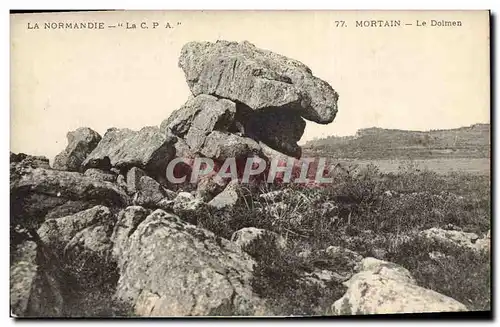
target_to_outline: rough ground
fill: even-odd
[[[196,183],[171,183],[164,174],[168,163],[177,158],[209,157],[219,169],[226,158],[234,158],[238,167],[248,158],[277,159],[301,158],[302,150],[297,144],[304,131],[304,119],[326,124],[335,120],[338,95],[328,83],[314,76],[310,69],[302,63],[243,42],[190,42],[182,48],[179,63],[194,96],[157,126],[145,127],[138,131],[111,128],[102,136],[87,127],[68,133],[68,145],[50,166],[48,158],[10,153],[11,313],[19,317],[208,316],[242,316],[338,315],[490,310],[490,177],[455,173],[444,175],[403,167],[395,173],[382,173],[375,166],[359,167],[334,166],[324,172],[334,179],[332,184],[265,184],[268,170],[244,185],[240,178],[218,180],[206,175]],[[190,160],[173,173],[178,177],[193,172]]]

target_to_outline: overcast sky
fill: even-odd
[[[11,18],[11,151],[48,156],[50,160],[66,146],[66,133],[82,126],[91,127],[102,135],[109,127],[127,127],[133,129],[159,124],[186,101],[190,93],[181,70],[177,64],[181,47],[188,41],[222,39],[238,41],[247,40],[258,46],[299,60],[311,68],[314,74],[330,83],[339,94],[339,112],[334,122],[328,125],[319,125],[308,121],[301,143],[316,137],[354,134],[358,128],[375,127],[421,130],[461,127],[489,120],[489,79],[488,16],[487,12],[272,12],[143,12],[31,15],[16,16]],[[100,30],[43,30],[44,22],[88,21],[104,21],[106,24],[146,22],[151,28],[153,22],[176,26],[172,29],[127,30],[123,28]],[[355,28],[355,21],[373,19],[400,20],[403,26],[396,28]],[[416,19],[430,23],[431,19],[461,21],[462,27],[416,27]],[[336,27],[337,20],[345,20],[347,27]],[[38,22],[40,30],[28,29],[28,22],[32,28]]]

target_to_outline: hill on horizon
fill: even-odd
[[[393,129],[387,129],[376,127],[366,128],[358,130],[354,136],[334,136],[308,141],[303,147],[304,155],[316,155],[331,156],[337,158],[370,159],[404,159],[439,158],[490,158],[490,124],[481,123],[465,127],[450,129],[423,131],[413,131]]]

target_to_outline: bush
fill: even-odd
[[[266,299],[275,315],[285,316],[296,315],[324,315],[330,308],[333,302],[344,294],[346,289],[342,284],[333,282],[325,286],[314,283],[304,279],[304,272],[310,272],[311,266],[309,260],[298,256],[297,252],[301,247],[296,247],[284,252],[280,251],[273,246],[272,239],[263,238],[262,242],[255,242],[250,245],[257,246],[260,248],[253,248],[248,252],[255,253],[261,253],[255,257],[257,263],[254,269],[254,277],[252,281],[252,287],[257,294]]]
[[[431,289],[455,299],[463,303],[471,310],[491,310],[491,287],[490,254],[475,252],[458,248],[449,247],[421,238],[417,238],[403,244],[387,256],[389,260],[399,264],[410,270],[420,286]],[[430,253],[434,251],[440,251],[444,255],[437,258],[431,258]]]

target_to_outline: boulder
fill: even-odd
[[[182,48],[179,60],[179,65],[183,70],[189,87],[193,95],[208,94],[242,103],[254,110],[258,110],[270,108],[281,108],[296,112],[306,119],[323,124],[331,123],[336,116],[338,95],[328,83],[314,76],[309,68],[300,62],[272,52],[260,49],[245,41],[240,43],[224,41],[217,41],[216,43],[206,42],[189,42]]]
[[[178,139],[174,145],[175,151],[175,156],[178,157],[189,159],[189,158],[193,158],[196,156],[195,155],[191,150],[184,139],[180,138],[176,138]]]
[[[107,182],[116,182],[117,176],[116,174],[110,171],[107,171],[95,168],[90,168],[85,171],[84,176],[86,176],[92,178],[96,180]]]
[[[120,174],[117,176],[116,183],[121,189],[127,191],[128,187],[126,179],[124,175]]]
[[[238,180],[232,180],[225,188],[225,189],[211,200],[208,205],[214,208],[219,209],[232,208],[237,202],[239,198],[238,192],[240,185]]]
[[[60,270],[56,260],[50,254],[42,245],[38,245],[32,241],[25,241],[17,246],[11,255],[10,278],[10,294],[11,314],[17,317],[62,317],[64,306],[63,289],[58,281],[60,278]]]
[[[134,205],[139,205],[149,207],[154,206],[163,199],[167,196],[166,190],[156,181],[152,178],[148,176],[142,176],[139,181],[138,186],[138,191],[135,196],[133,201]]]
[[[198,152],[203,147],[206,138],[208,134],[215,130],[223,131],[227,131],[233,121],[236,110],[236,104],[226,99],[218,99],[214,97],[210,98],[214,98],[205,105],[210,109],[205,108],[199,112],[193,120],[185,138],[187,144],[194,153]],[[195,98],[202,97],[207,97],[205,96],[201,95]]]
[[[419,233],[419,236],[433,241],[443,245],[448,246],[462,248],[467,249],[473,251],[481,251],[487,247],[483,246],[488,243],[481,240],[478,244],[479,236],[475,233],[469,233],[461,231],[455,230],[447,230],[439,228],[429,228],[431,229],[424,230]]]
[[[197,185],[196,194],[196,198],[201,199],[206,202],[211,200],[218,194],[223,191],[225,187],[229,182],[225,180],[220,178],[215,178],[215,176],[203,176],[199,181]]]
[[[38,230],[38,234],[42,242],[60,253],[77,233],[90,226],[98,224],[101,225],[106,225],[112,222],[114,218],[109,208],[99,205],[87,210],[79,212],[73,215],[54,219],[47,219]]]
[[[174,213],[178,215],[182,215],[184,218],[187,213],[195,213],[199,212],[204,208],[206,204],[200,199],[189,200],[191,201],[181,202],[174,201],[172,209]],[[189,222],[194,223],[195,223],[195,221],[189,220]]]
[[[81,211],[89,209],[99,204],[96,200],[91,201],[73,200],[68,200],[68,201],[56,207],[49,210],[44,219],[50,219],[63,217],[72,215]]]
[[[101,285],[106,282],[117,278],[116,264],[111,255],[112,243],[110,239],[112,230],[113,230],[109,221],[102,224],[96,224],[85,228],[74,235],[64,248],[64,262],[67,268],[67,272],[69,280],[74,279],[72,283],[73,289],[77,284],[79,288],[88,289]]]
[[[63,151],[55,157],[53,165],[54,169],[70,171],[80,171],[81,165],[86,158],[95,148],[101,140],[101,137],[98,133],[91,129],[86,127],[82,127],[74,131],[67,133],[68,146]]]
[[[173,201],[173,203],[167,200],[169,202],[163,202],[160,208],[171,209],[166,211],[172,211],[177,215],[181,216],[189,222],[193,224],[197,222],[196,214],[200,212],[204,209],[206,205],[202,199],[196,198],[190,193],[186,192],[180,192],[177,196]]]
[[[362,267],[361,271],[353,276],[346,284],[348,288],[344,296],[336,301],[331,308],[334,314],[348,315],[363,314],[384,314],[407,313],[442,312],[447,312],[466,311],[467,309],[463,304],[449,297],[431,290],[423,288],[417,285],[409,272],[405,269],[395,264],[371,258],[365,258],[362,262]]]
[[[230,100],[224,99],[220,99],[210,95],[202,94],[196,97],[192,97],[178,110],[174,111],[170,117],[162,123],[160,129],[165,133],[169,133],[184,138],[191,152],[198,152],[204,144],[206,136],[214,130],[227,131],[233,122],[236,111],[236,104]]]
[[[235,158],[237,159],[250,157],[261,154],[261,148],[258,143],[250,138],[239,136],[234,134],[217,131],[214,131],[206,137],[205,142],[200,152],[203,156],[222,162],[228,158]]]
[[[111,236],[110,224],[103,225],[94,225],[87,227],[75,234],[75,235],[66,246],[64,249],[66,259],[70,253],[73,256],[82,256],[87,257],[91,255],[98,255],[104,257],[111,248],[110,236]]]
[[[117,262],[118,260],[125,251],[127,251],[128,247],[129,236],[136,230],[138,225],[149,215],[150,211],[140,206],[130,206],[118,213],[117,222],[115,225],[111,238],[113,244],[112,251],[112,255]]]
[[[92,151],[82,165],[87,169],[92,160],[102,160],[106,157],[109,157],[111,165],[116,168],[126,171],[132,167],[138,167],[152,174],[160,174],[164,175],[165,169],[168,163],[172,158],[174,154],[174,144],[176,139],[161,132],[158,127],[145,127],[138,131],[133,131],[129,129],[109,128],[96,148]]]
[[[482,238],[478,239],[474,245],[475,248],[480,252],[484,252],[486,253],[490,251],[491,249],[491,243],[490,234],[490,230],[488,230],[488,231]]]
[[[17,247],[14,251],[14,258],[10,268],[10,297],[11,313],[17,316],[23,316],[27,314],[30,295],[37,273],[38,266],[36,262],[37,246],[35,242],[31,241],[25,241],[17,246]]]
[[[203,110],[204,106],[205,99],[212,99],[212,96],[206,96],[196,97],[190,96],[186,103],[178,109],[172,112],[168,118],[163,121],[160,126],[160,130],[162,133],[169,134],[183,138],[188,132],[192,122],[198,113]]]
[[[264,158],[269,162],[274,159],[274,160],[278,160],[278,162],[283,162],[294,161],[295,157],[292,157],[272,148],[261,141],[259,141],[259,146],[261,147]]]
[[[28,168],[23,173],[17,180],[11,183],[11,196],[23,198],[29,194],[34,193],[42,194],[48,196],[73,200],[88,200],[86,201],[96,200],[103,204],[118,205],[127,205],[129,200],[127,195],[123,190],[112,183],[108,182],[99,181],[76,172],[70,172],[38,168],[34,169]]]
[[[173,200],[172,200],[168,198],[164,198],[156,204],[157,209],[161,209],[167,212],[174,212],[175,199]]]
[[[232,243],[224,239],[216,237],[213,233],[183,222],[177,217],[157,209],[145,219],[129,237],[127,250],[119,257],[119,265],[121,272],[116,291],[117,297],[134,305],[135,314],[142,316],[196,316],[219,315],[268,315],[264,301],[253,292],[251,286],[253,260]]]
[[[179,192],[175,198],[175,203],[185,203],[195,199],[195,198],[191,193],[187,192]]]
[[[141,178],[142,177],[147,175],[145,171],[137,167],[132,167],[127,173],[126,181],[127,183],[127,191],[129,194],[133,194],[137,192],[139,187],[139,182]]]
[[[381,260],[371,257],[366,257],[361,262],[361,266],[359,270],[362,272],[368,272],[379,275],[385,278],[390,279],[404,283],[416,284],[415,280],[408,269],[394,263]]]

